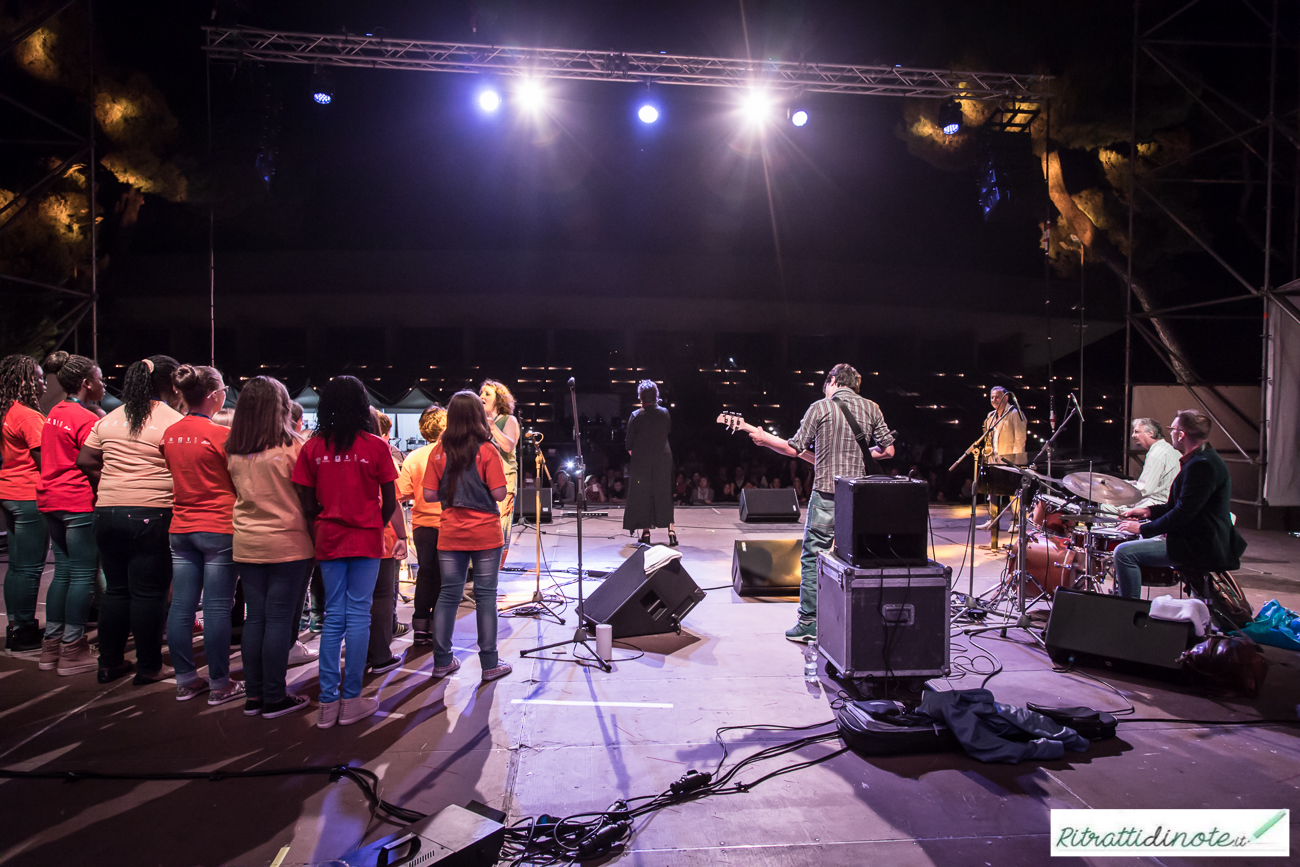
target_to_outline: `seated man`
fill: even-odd
[[[1147,454],[1139,479],[1133,484],[1143,494],[1143,498],[1128,508],[1132,509],[1168,503],[1171,486],[1180,469],[1180,456],[1177,450],[1164,439],[1161,426],[1157,421],[1147,418],[1133,419],[1132,440],[1135,445],[1146,450]],[[1110,515],[1120,515],[1125,508],[1106,504],[1101,507],[1102,513]]]
[[[1211,572],[1237,570],[1246,544],[1233,526],[1230,510],[1231,484],[1226,464],[1207,441],[1211,430],[1211,420],[1196,410],[1182,410],[1169,427],[1170,442],[1181,454],[1181,470],[1173,482],[1167,504],[1137,507],[1124,513],[1128,519],[1117,526],[1122,532],[1139,534],[1143,539],[1120,544],[1113,553],[1119,595],[1139,599],[1141,592],[1141,566],[1175,566]]]

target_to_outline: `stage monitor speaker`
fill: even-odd
[[[770,489],[758,488],[750,488],[741,490],[739,501],[739,510],[740,520],[745,523],[768,522],[792,522],[797,523],[800,519],[800,509],[797,495],[793,488]]]
[[[1177,658],[1195,642],[1194,630],[1190,623],[1156,620],[1149,616],[1150,602],[1146,600],[1059,589],[1055,593],[1045,636],[1046,649],[1051,659],[1059,665],[1077,664],[1119,669],[1163,677],[1179,676],[1183,670]]]
[[[732,571],[733,587],[736,594],[743,597],[758,596],[798,596],[800,591],[802,538],[769,540],[737,539],[734,544]]]
[[[517,492],[514,504],[513,516],[515,520],[525,519],[533,523],[536,512],[536,488],[527,488]],[[551,523],[553,519],[552,514],[552,488],[541,488],[541,523]]]
[[[878,477],[852,478],[836,477],[834,553],[851,565],[864,568],[903,566],[925,567],[929,562],[927,539],[929,494],[926,482],[902,477]]]
[[[466,808],[450,805],[432,816],[420,820],[330,863],[353,865],[357,867],[399,867],[403,865],[417,865],[435,867],[490,867],[498,862],[505,838],[504,813],[472,800]]]
[[[584,618],[594,624],[607,623],[611,625],[614,639],[679,631],[681,621],[705,596],[677,557],[647,576],[645,569],[645,549],[639,549],[616,570],[605,578],[603,583],[586,598],[584,609]]]

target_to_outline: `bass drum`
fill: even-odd
[[[1082,573],[1082,564],[1076,566],[1074,562],[1076,555],[1070,549],[1069,538],[1036,534],[1030,536],[1027,544],[1026,571],[1050,598],[1058,587],[1071,588]],[[1008,557],[1008,575],[1012,576],[1018,569],[1019,546],[1014,544]]]

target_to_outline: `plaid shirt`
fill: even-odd
[[[862,452],[839,406],[827,398],[813,403],[806,412],[796,435],[787,442],[797,453],[813,448],[815,458],[813,490],[823,493],[834,493],[836,476],[855,478],[866,474]],[[843,402],[875,448],[883,449],[893,444],[894,440],[877,404],[862,397],[847,387],[840,387],[831,395]]]

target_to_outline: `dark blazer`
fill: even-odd
[[[1150,506],[1152,520],[1141,525],[1140,532],[1144,539],[1167,533],[1167,552],[1176,564],[1206,571],[1228,571],[1240,568],[1240,557],[1247,544],[1233,526],[1230,514],[1231,485],[1227,467],[1214,448],[1207,443],[1185,461],[1171,488],[1168,504]]]

